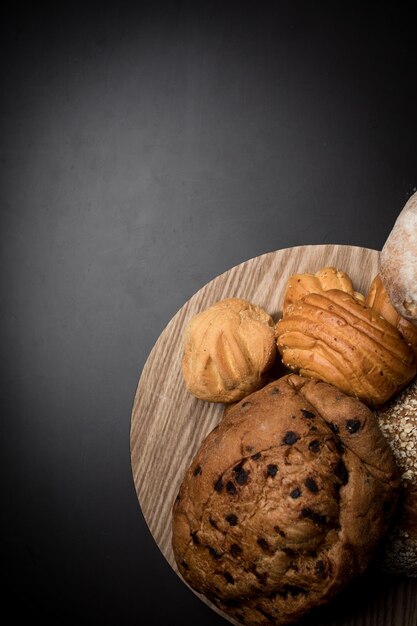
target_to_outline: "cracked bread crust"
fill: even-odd
[[[206,438],[186,474],[173,509],[173,548],[179,571],[187,583],[227,614],[249,626],[292,623],[313,608],[330,600],[353,576],[363,572],[385,532],[396,505],[399,478],[393,456],[371,411],[355,399],[347,396],[331,385],[290,374],[250,395],[229,409],[222,421]]]

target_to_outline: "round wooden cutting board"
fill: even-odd
[[[141,508],[152,535],[168,562],[178,574],[171,547],[171,509],[184,475],[203,439],[221,419],[225,405],[209,403],[197,399],[186,391],[181,370],[183,329],[190,317],[217,301],[227,297],[237,297],[246,299],[262,307],[277,320],[280,316],[283,291],[290,274],[304,272],[315,272],[324,266],[334,266],[347,272],[352,279],[355,290],[365,293],[376,273],[379,253],[375,250],[341,245],[318,245],[294,247],[271,252],[249,260],[225,272],[200,289],[173,317],[157,341],[148,358],[139,381],[132,412],[130,441],[133,476]],[[397,599],[408,607],[407,613],[414,616],[415,622],[404,620],[403,609],[397,615],[395,607],[390,609],[389,621],[385,621],[386,606],[379,606],[377,598],[372,608],[365,607],[366,619],[339,618],[333,623],[360,626],[377,623],[382,626],[394,623],[398,626],[417,623],[416,587],[412,581],[394,582]],[[198,596],[217,612],[220,612],[203,597]],[[386,591],[380,601],[387,603]],[[221,613],[225,618],[234,623],[232,619]]]

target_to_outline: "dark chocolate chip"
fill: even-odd
[[[209,517],[209,522],[211,526],[217,530],[218,530],[218,527],[216,522],[211,518],[213,517]]]
[[[277,622],[276,621],[273,615],[264,610],[260,605],[256,605],[255,608],[259,613],[268,620],[273,623]]]
[[[237,492],[237,490],[235,486],[232,481],[228,481],[226,484],[226,488],[227,492],[231,495],[235,495]]]
[[[270,390],[270,395],[280,395],[280,391],[279,388],[275,387]]]
[[[227,571],[225,571],[223,575],[226,580],[229,584],[234,584],[235,582],[235,581],[232,575]]]
[[[273,477],[277,474],[278,470],[278,469],[277,465],[273,464],[268,464],[267,467],[267,475]]]
[[[251,458],[256,461],[257,459],[258,461],[261,457],[261,454],[262,453],[258,452],[254,454]]]
[[[265,551],[266,552],[271,553],[271,548],[267,541],[264,538],[260,537],[257,540],[258,545],[262,548],[261,549]]]
[[[300,489],[297,487],[290,492],[290,497],[294,499],[296,499],[300,497],[301,493]]]
[[[238,523],[238,519],[236,515],[234,514],[230,514],[225,517],[225,518],[227,522],[228,522],[230,526],[236,526]]]
[[[282,537],[285,538],[286,536],[285,532],[278,526],[276,524],[274,527],[274,531]]]
[[[220,553],[214,548],[210,546],[207,546],[208,549],[210,553],[214,559],[218,559],[221,558],[221,553]]]
[[[319,488],[316,482],[313,478],[309,477],[307,477],[304,484],[311,492],[316,493],[319,491]]]
[[[292,445],[301,438],[298,434],[293,431],[287,431],[283,439],[283,443],[288,445]]]
[[[194,470],[193,474],[194,474],[195,477],[199,475],[200,473],[201,475],[202,469],[200,465],[198,465]]]
[[[326,570],[324,562],[322,560],[318,560],[315,565],[315,573],[317,577],[322,579],[326,577]]]
[[[348,419],[346,423],[346,430],[347,430],[349,434],[353,434],[357,432],[361,427],[361,423],[360,420],[356,419]]]
[[[337,424],[330,422],[329,425],[330,429],[336,434],[339,432],[339,428]]]
[[[242,486],[242,485],[246,484],[248,480],[249,472],[245,470],[241,465],[238,470],[237,468],[234,469],[236,476],[235,474],[235,479],[238,484]]]
[[[342,485],[346,485],[348,481],[349,477],[348,471],[342,459],[339,459],[339,460],[335,467],[333,471],[334,475],[341,481]]]
[[[216,482],[214,485],[214,488],[216,492],[221,492],[223,487],[223,482],[221,476]]]
[[[313,419],[315,418],[315,414],[310,411],[309,411],[305,409],[301,409],[301,412],[305,418],[309,419]]]
[[[319,441],[318,440],[315,440],[311,441],[308,447],[309,447],[310,451],[317,453],[320,451],[321,445]]]
[[[269,575],[265,572],[258,572],[255,566],[252,571],[258,580],[262,585],[266,585],[268,576]]]
[[[336,440],[335,443],[336,449],[339,453],[340,454],[344,454],[345,450],[345,448],[343,444],[340,440]]]
[[[295,585],[287,584],[284,587],[284,592],[286,595],[290,595],[294,597],[296,597],[300,595],[301,594],[305,594],[307,593],[306,589],[303,588]]]
[[[326,524],[327,520],[326,516],[320,514],[310,508],[307,507],[302,509],[301,513],[301,517],[310,519],[315,523],[321,525]]]
[[[197,535],[197,531],[194,531],[191,535],[192,540],[195,545],[199,545],[200,543],[200,541]]]
[[[235,543],[230,546],[230,553],[231,553],[233,557],[238,557],[242,552],[242,548],[237,544]]]
[[[188,565],[185,561],[186,560],[182,560],[181,565],[182,565],[184,569],[189,570],[189,566]]]

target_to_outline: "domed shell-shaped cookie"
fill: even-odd
[[[277,355],[274,334],[274,323],[271,317],[261,308],[245,300],[234,298],[229,298],[220,301],[191,318],[186,327],[184,335],[184,353],[182,365],[184,380],[189,391],[198,398],[208,401],[229,403],[239,400],[264,385],[264,374],[273,364]]]

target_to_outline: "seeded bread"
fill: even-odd
[[[353,576],[363,572],[386,530],[396,505],[399,477],[393,455],[371,411],[360,402],[325,383],[289,374],[250,395],[229,409],[221,422],[205,439],[186,474],[173,509],[173,549],[178,568],[185,581],[225,612],[248,626],[281,625],[295,621],[311,609],[330,600]]]
[[[413,577],[417,577],[417,380],[408,387],[398,397],[376,413],[381,429],[392,449],[401,473],[401,484],[400,501],[394,524],[388,535],[383,552],[383,566],[388,573],[404,575]]]

